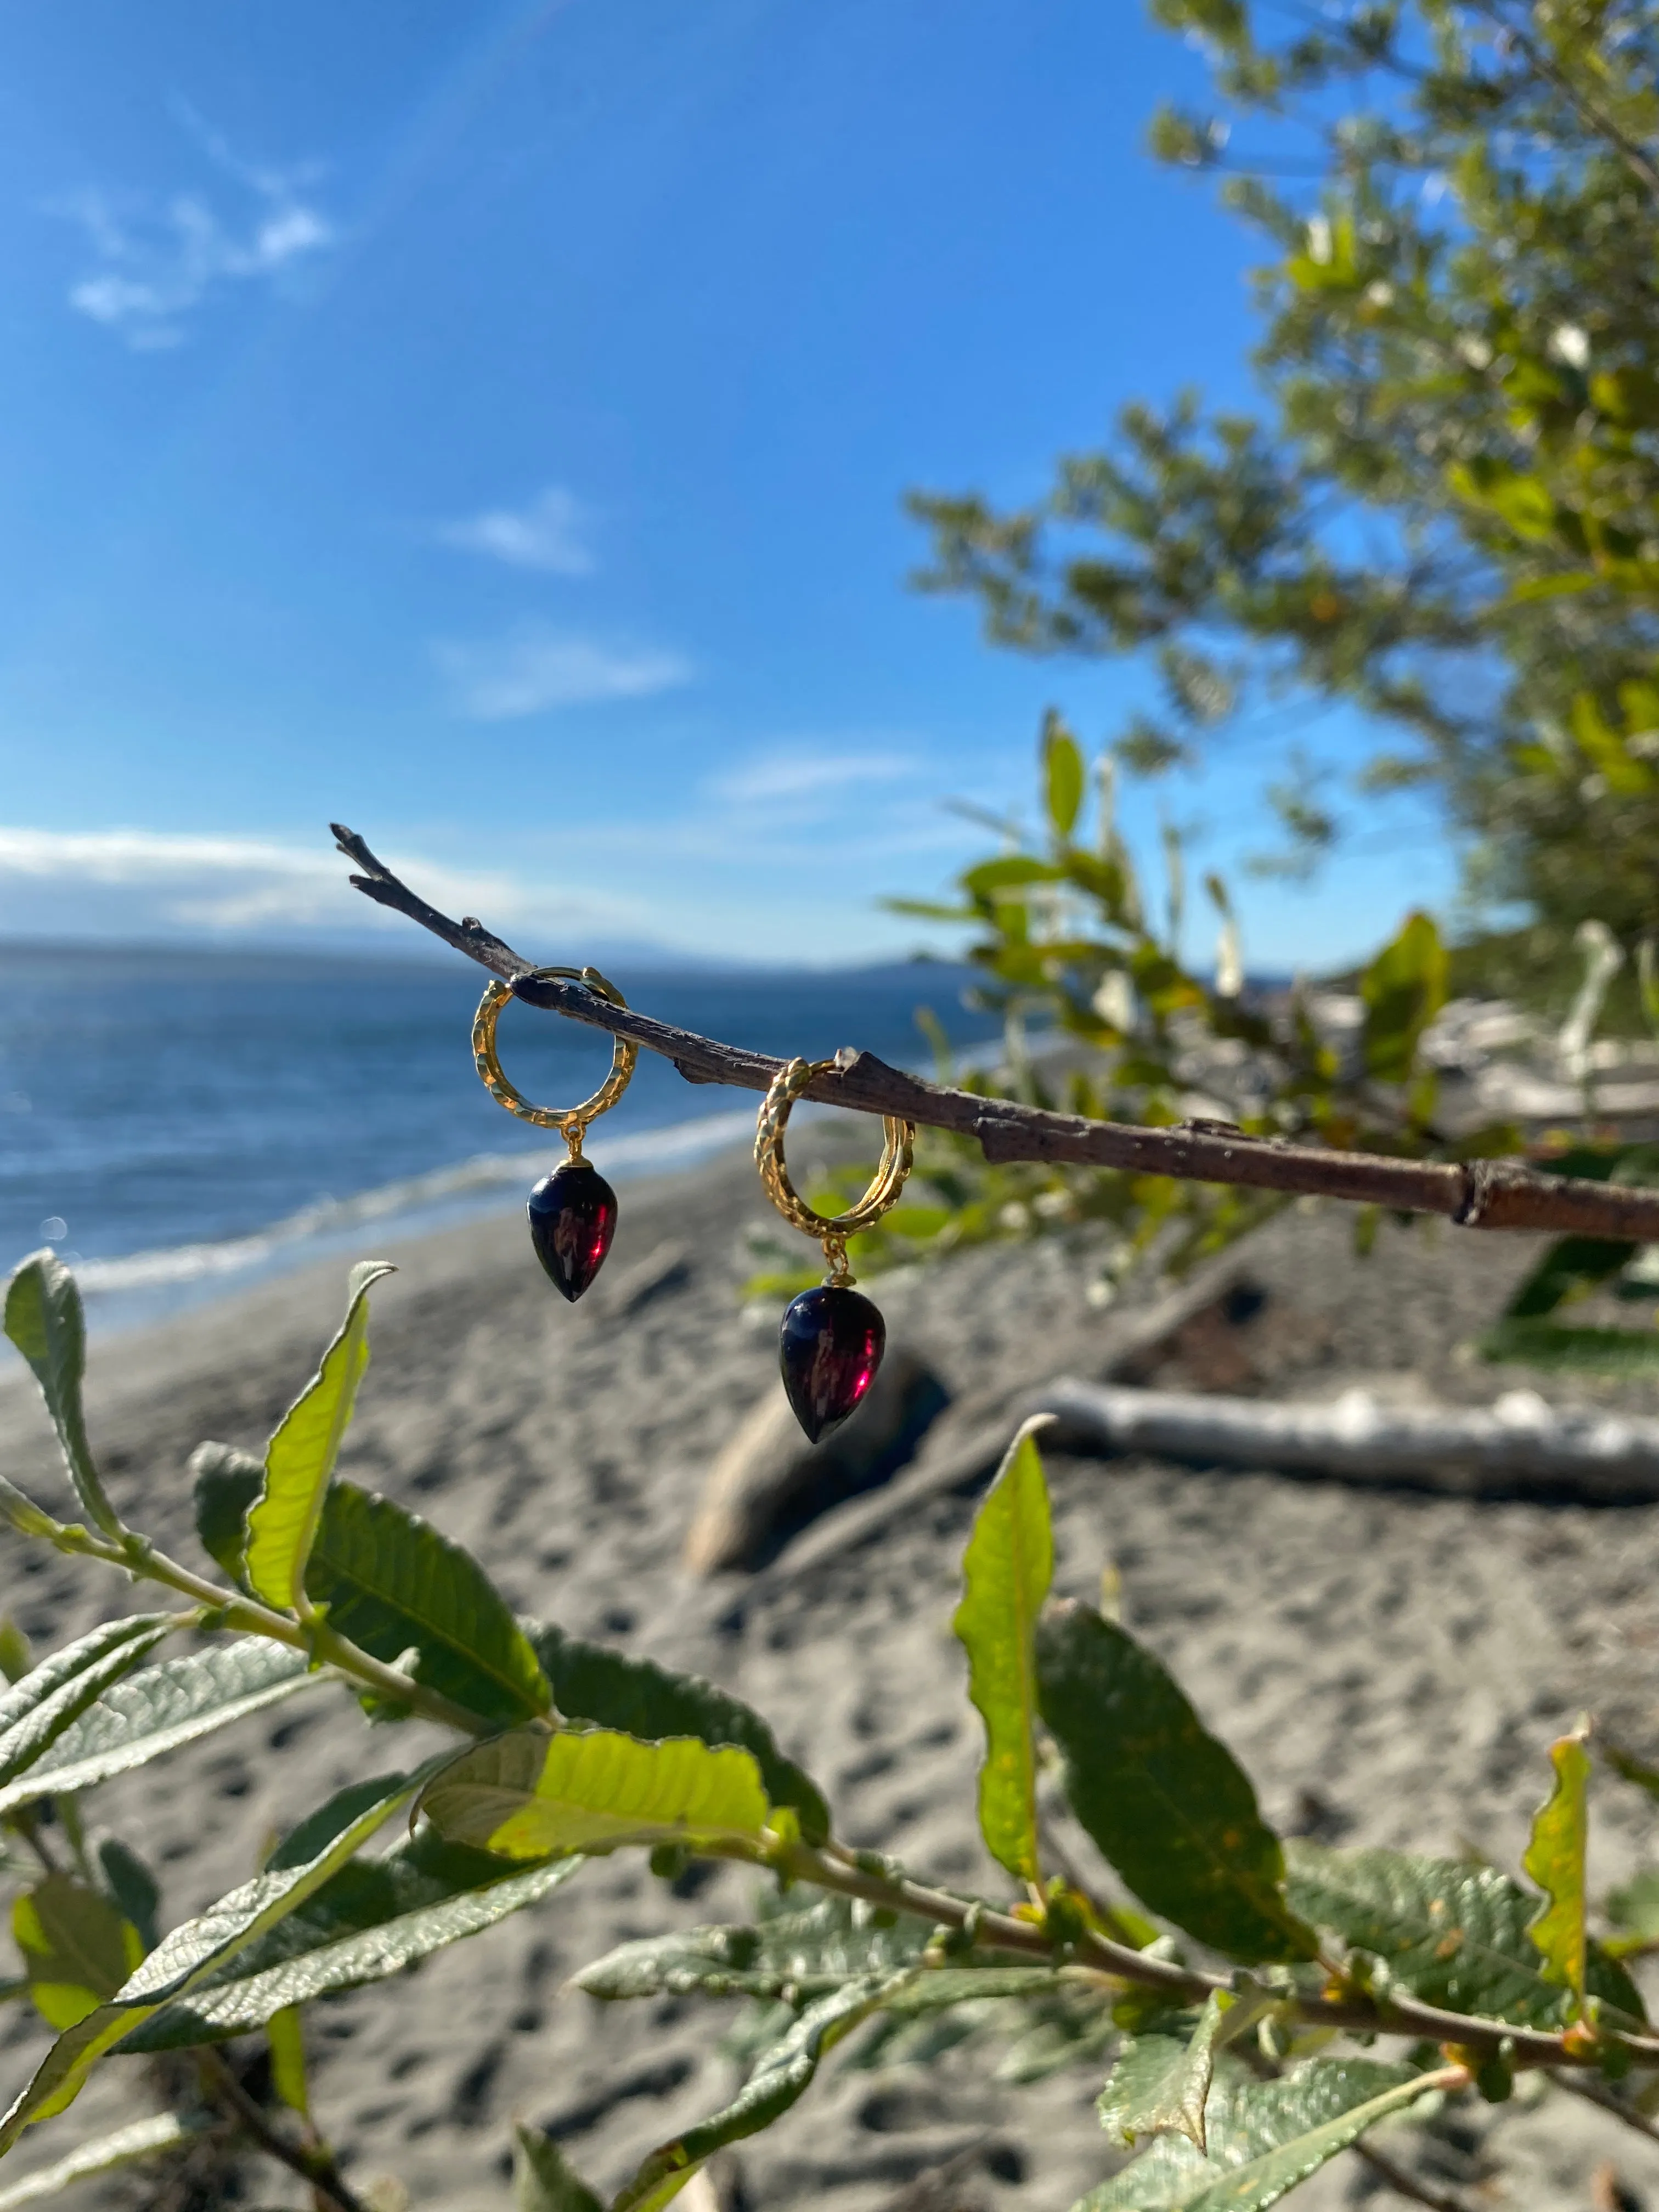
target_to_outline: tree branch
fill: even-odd
[[[1605,110],[1580,90],[1528,33],[1512,21],[1492,0],[1474,0],[1474,10],[1497,27],[1516,52],[1571,106],[1583,127],[1617,153],[1631,173],[1656,200],[1659,200],[1659,169],[1644,148],[1627,135]]]
[[[814,1101],[876,1115],[889,1115],[975,1138],[992,1163],[1027,1161],[1074,1164],[1338,1200],[1445,1218],[1463,1227],[1571,1234],[1635,1243],[1659,1242],[1659,1192],[1548,1175],[1509,1161],[1421,1162],[1263,1139],[1212,1121],[1155,1128],[1072,1115],[928,1084],[863,1051],[843,1048],[832,1068],[812,1080],[802,1095]],[[786,1063],[609,1004],[580,982],[533,979],[534,965],[471,916],[455,922],[412,891],[349,828],[332,824],[338,848],[362,870],[350,882],[372,900],[412,920],[507,983],[524,1002],[625,1037],[670,1060],[686,1080],[765,1091]]]

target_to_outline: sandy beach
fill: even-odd
[[[975,1832],[977,1729],[949,1625],[973,1494],[944,1494],[808,1572],[690,1583],[678,1556],[712,1460],[750,1407],[777,1387],[772,1322],[743,1314],[744,1231],[768,1216],[750,1166],[738,1155],[676,1179],[626,1188],[611,1281],[672,1239],[690,1255],[677,1276],[625,1312],[602,1293],[571,1310],[550,1294],[514,1216],[397,1248],[398,1274],[374,1293],[372,1362],[341,1471],[414,1507],[474,1552],[521,1611],[708,1674],[753,1702],[825,1788],[845,1838],[894,1850],[921,1874],[1004,1892]],[[1516,1863],[1547,1778],[1545,1747],[1584,1709],[1638,1750],[1659,1752],[1659,1508],[1497,1503],[1122,1459],[1053,1456],[1059,1592],[1091,1597],[1115,1575],[1126,1625],[1158,1650],[1255,1777],[1266,1813],[1285,1832]],[[394,1983],[331,2001],[311,2013],[317,2106],[357,2185],[394,2172],[422,2212],[478,2212],[504,2203],[509,2120],[548,2126],[597,2186],[613,2188],[649,2147],[726,2100],[738,2078],[720,2043],[737,2009],[672,2000],[606,2008],[562,1986],[581,1963],[654,1928],[747,1915],[753,1879],[722,1870],[673,1894],[627,1854],[588,1864],[554,1897]],[[1370,1261],[1356,1261],[1340,1215],[1293,1211],[1250,1249],[1250,1296],[1188,1327],[1146,1376],[1171,1386],[1322,1397],[1352,1384],[1479,1403],[1536,1378],[1472,1364],[1462,1352],[1532,1256],[1526,1241],[1386,1229]],[[930,2067],[833,2065],[791,2118],[739,2155],[748,2204],[857,2212],[1008,2204],[1062,2212],[1114,2162],[1091,2111],[1101,2073],[1087,2064],[1024,2088],[997,2078],[1000,2045],[986,2035]],[[207,1437],[257,1449],[312,1368],[340,1310],[343,1269],[330,1265],[153,1330],[94,1345],[88,1392],[92,1433],[122,1511],[182,1556],[196,1559],[185,1458]],[[178,1919],[252,1872],[265,1841],[349,1778],[413,1763],[425,1739],[416,1726],[369,1731],[345,1694],[328,1686],[102,1790],[88,1812],[138,1842],[164,1880],[166,1914]],[[873,1285],[894,1337],[919,1349],[957,1400],[1101,1368],[1116,1317],[1087,1304],[1092,1249],[1058,1241],[976,1250]],[[1643,2202],[1659,2205],[1659,2148],[1559,2094],[1504,2126],[1505,2174],[1489,2185],[1485,2108],[1444,2123],[1428,2145],[1441,2183],[1518,2211],[1593,2207],[1592,2170],[1607,2158]],[[40,1643],[62,1640],[133,1601],[112,1577],[5,1538],[4,1602]],[[85,2132],[154,2108],[143,2063],[113,2060],[71,2114],[28,2138],[12,2165],[44,2164]],[[1656,1856],[1647,1802],[1603,1778],[1596,1783],[1592,1873],[1598,1891]],[[0,1469],[59,1498],[46,1419],[17,1366],[0,1376]],[[1296,2197],[1311,2212],[1400,2202],[1346,2157]],[[0,2088],[9,2097],[47,2039],[30,2011],[0,2012]],[[293,2178],[262,2166],[250,2204],[299,2203]],[[64,2203],[158,2203],[135,2176]],[[914,2185],[957,2159],[953,2195]]]

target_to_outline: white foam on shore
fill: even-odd
[[[426,1227],[434,1211],[453,1213],[487,1210],[489,1194],[522,1189],[564,1156],[562,1146],[545,1152],[527,1151],[477,1155],[455,1166],[398,1181],[339,1200],[320,1200],[258,1231],[235,1237],[164,1248],[106,1259],[80,1259],[75,1261],[76,1279],[88,1296],[106,1296],[167,1288],[264,1271],[274,1264],[297,1261],[313,1249],[372,1223],[396,1231]],[[619,1178],[689,1166],[753,1133],[754,1115],[740,1109],[659,1128],[617,1135],[599,1146],[603,1170]]]
[[[520,1204],[529,1184],[565,1157],[556,1139],[547,1147],[476,1155],[468,1160],[340,1199],[322,1198],[254,1232],[102,1258],[64,1251],[101,1335],[163,1319],[212,1297],[354,1249],[367,1227],[385,1243],[416,1237]],[[754,1135],[753,1104],[655,1127],[600,1136],[594,1164],[619,1181],[687,1168]],[[994,1066],[1002,1054],[1000,1042],[989,1039],[956,1055],[954,1073]],[[805,1101],[794,1112],[801,1125],[836,1109]],[[1041,1033],[1030,1042],[1036,1057],[1048,1039]]]

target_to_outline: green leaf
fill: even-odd
[[[246,1588],[246,1515],[264,1489],[264,1462],[252,1455],[220,1443],[204,1442],[191,1455],[187,1467],[192,1475],[196,1529],[204,1550],[238,1585]]]
[[[878,902],[883,910],[939,922],[953,923],[974,922],[981,918],[974,908],[948,906],[938,902],[904,898],[884,898]]]
[[[246,1572],[250,1587],[268,1603],[304,1616],[311,1611],[304,1586],[306,1570],[333,1468],[352,1413],[356,1390],[368,1364],[368,1292],[374,1284],[392,1270],[388,1262],[359,1262],[349,1277],[346,1317],[324,1355],[319,1372],[284,1417],[266,1449],[264,1484],[247,1517]]]
[[[1598,1735],[1597,1741],[1604,1760],[1625,1779],[1633,1784],[1656,1800],[1659,1800],[1659,1771],[1638,1759],[1632,1753],[1606,1737]]]
[[[539,2131],[515,2123],[513,2180],[514,2212],[604,2212],[603,2202],[577,2176],[550,2137]]]
[[[471,1555],[404,1507],[351,1484],[338,1480],[328,1489],[305,1575],[306,1594],[333,1628],[373,1656],[392,1664],[410,1648],[417,1654],[413,1677],[480,1716],[506,1728],[546,1711],[550,1701],[548,1684],[534,1650],[501,1595]]]
[[[50,2026],[60,2030],[72,2028],[122,1986],[144,1954],[139,1935],[103,1894],[63,1872],[52,1872],[14,1900],[11,1929],[22,1957],[33,2003]]]
[[[155,1948],[159,1938],[160,1889],[154,1876],[139,1856],[118,1838],[106,1838],[98,1845],[97,1858],[107,1892],[118,1911],[137,1930],[145,1954]]]
[[[411,1775],[356,1786],[323,1808],[325,1816],[344,1798],[356,1808],[309,1859],[292,1864],[279,1852],[263,1873],[172,1931],[109,2001],[60,2035],[0,2124],[0,2156],[9,2150],[25,2128],[69,2106],[99,2061],[165,2004],[186,1996],[201,1982],[306,1902],[394,1813],[415,1797],[438,1763],[434,1761]],[[327,1818],[304,1826],[333,1825]]]
[[[1561,1986],[1550,1983],[1528,1932],[1538,1900],[1496,1869],[1472,1863],[1445,1861],[1378,1849],[1339,1850],[1298,1840],[1289,1846],[1288,1898],[1306,1919],[1381,1965],[1380,1989],[1392,1986],[1453,2012],[1551,2030],[1567,2025],[1567,1998]],[[1643,2019],[1641,1998],[1626,1973],[1591,1946],[1587,1958],[1586,1981],[1589,1991],[1638,2023]]]
[[[1234,2000],[1219,1992],[1210,1994],[1193,2036],[1185,2043],[1176,2037],[1151,2035],[1126,2041],[1096,2106],[1103,2128],[1115,2140],[1131,2148],[1142,2137],[1173,2131],[1186,2136],[1200,2153],[1206,2149],[1206,2107],[1212,2079],[1217,2031]]]
[[[986,1724],[987,1752],[979,1777],[979,1819],[981,1833],[991,1853],[1016,1881],[1039,1882],[1035,1729],[1037,1700],[1034,1645],[1036,1622],[1052,1581],[1054,1553],[1046,1480],[1033,1431],[1047,1424],[1039,1417],[1025,1425],[1011,1446],[976,1515],[963,1559],[965,1593],[951,1624],[969,1659],[969,1697]]]
[[[1555,1779],[1549,1796],[1534,1816],[1522,1868],[1547,1896],[1528,1929],[1532,1941],[1544,1959],[1547,1978],[1566,1985],[1572,1996],[1575,2018],[1583,2014],[1586,1990],[1587,1954],[1585,1869],[1588,1839],[1588,1782],[1591,1762],[1585,1741],[1589,1724],[1583,1724],[1557,1741],[1550,1749]]]
[[[1525,1364],[1548,1371],[1637,1376],[1648,1376],[1659,1370],[1659,1329],[1626,1330],[1604,1327],[1573,1327],[1543,1320],[1502,1320],[1477,1341],[1480,1356],[1489,1362]]]
[[[217,2123],[206,2120],[190,2122],[171,2112],[144,2118],[82,2146],[48,2167],[32,2172],[13,2185],[0,2191],[0,2212],[21,2212],[24,2207],[49,2200],[81,2181],[187,2146],[207,2132]]]
[[[150,1650],[181,1624],[179,1616],[154,1613],[125,1616],[105,1624],[52,1654],[0,1695],[0,1808],[8,1801],[5,1786],[33,1767],[100,1695],[137,1665]]]
[[[1372,2127],[1443,2084],[1434,2074],[1401,2076],[1401,2069],[1358,2059],[1314,2059],[1271,2083],[1218,2078],[1206,2113],[1207,2157],[1181,2136],[1164,2136],[1144,2155],[1079,2202],[1073,2212],[1262,2212]]]
[[[1051,709],[1044,717],[1042,750],[1047,811],[1056,838],[1063,843],[1069,840],[1081,809],[1085,783],[1085,772],[1081,751],[1058,714]]]
[[[1648,1868],[1608,1894],[1605,1903],[1607,1916],[1624,1934],[1611,1940],[1606,1948],[1616,1953],[1620,1945],[1632,1944],[1644,1947],[1659,1938],[1659,1869]]]
[[[1573,696],[1569,712],[1570,725],[1582,751],[1593,768],[1600,771],[1611,792],[1623,797],[1638,797],[1652,791],[1655,773],[1649,763],[1631,751],[1625,734],[1609,722],[1593,691],[1582,691]]]
[[[692,1928],[624,1943],[576,1972],[573,1984],[592,1996],[609,2000],[693,1993],[775,1997],[790,1989],[807,1999],[830,1994],[852,1981],[887,1976],[918,1960],[933,1931],[929,1923],[905,1916],[896,1917],[853,1900],[827,1895],[804,1911],[777,1914],[754,1924]]]
[[[1596,588],[1601,580],[1593,571],[1544,576],[1525,580],[1516,584],[1508,594],[1510,603],[1519,605],[1582,593]]]
[[[1361,976],[1360,993],[1366,1011],[1360,1036],[1365,1069],[1378,1079],[1403,1083],[1413,1074],[1417,1047],[1424,1031],[1446,1002],[1449,960],[1433,921],[1419,910],[1409,916],[1395,939],[1379,952]]]
[[[1205,1731],[1187,1699],[1160,1662],[1116,1626],[1079,1603],[1050,1606],[1038,1626],[1036,1658],[1041,1715],[1062,1750],[1071,1808],[1104,1856],[1146,1905],[1212,1948],[1248,1962],[1310,1958],[1317,1946],[1282,1894],[1284,1857],[1278,1838],[1261,1820],[1249,1781],[1224,1747]]]
[[[1568,1236],[1553,1243],[1504,1309],[1507,1319],[1528,1320],[1549,1315],[1565,1302],[1578,1297],[1618,1274],[1639,1249],[1635,1243]]]
[[[712,1747],[737,1746],[753,1755],[771,1805],[793,1808],[806,1842],[822,1844],[830,1833],[830,1812],[820,1790],[804,1770],[781,1753],[769,1723],[748,1705],[703,1678],[671,1672],[648,1659],[624,1654],[568,1635],[556,1627],[527,1624],[531,1644],[552,1687],[554,1705],[568,1720],[586,1722],[647,1741],[690,1735]]]
[[[85,1354],[84,1319],[79,1291],[70,1272],[49,1248],[26,1257],[10,1278],[4,1306],[4,1331],[33,1370],[46,1402],[75,1489],[88,1517],[106,1535],[119,1535],[122,1525],[105,1494],[86,1432],[82,1400]]]
[[[338,1991],[381,1980],[538,1902],[580,1869],[581,1860],[572,1857],[525,1869],[423,1831],[374,1861],[353,1860],[277,1927],[128,2037],[125,2050],[150,2051],[185,2047],[253,2031],[283,2011]]]
[[[1031,855],[1008,854],[981,863],[964,873],[960,880],[971,896],[991,897],[1000,891],[1066,880],[1067,870],[1064,865],[1043,861]]]
[[[26,1536],[54,1540],[63,1534],[64,1526],[35,1504],[26,1493],[4,1478],[0,1478],[0,1516],[19,1533]]]
[[[895,1987],[891,1978],[856,1982],[808,2007],[778,2044],[763,2054],[737,2098],[724,2110],[653,2152],[614,2199],[610,2212],[653,2212],[670,2201],[716,2150],[768,2127],[800,2098],[829,2051],[879,2008]]]
[[[0,1815],[44,1794],[83,1790],[322,1681],[325,1678],[308,1672],[305,1656],[262,1638],[246,1638],[162,1662],[106,1689],[27,1772],[0,1790]]]
[[[525,1729],[462,1753],[427,1787],[420,1808],[447,1838],[519,1858],[568,1852],[605,1852],[628,1844],[756,1842],[765,1826],[769,1807],[757,1763],[750,1753],[733,1746],[713,1749],[694,1738],[647,1743],[611,1730],[545,1732]]]
[[[273,2014],[265,2023],[273,2088],[279,2100],[308,2124],[310,2119],[310,2103],[301,2014],[296,2006],[289,2006]]]
[[[9,1614],[0,1617],[0,1674],[9,1683],[15,1684],[29,1672],[33,1663],[29,1639],[14,1619]]]

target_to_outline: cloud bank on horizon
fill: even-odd
[[[395,936],[411,955],[438,950],[435,941],[353,890],[348,880],[349,864],[320,837],[313,848],[233,836],[174,836],[131,830],[70,834],[0,828],[0,939],[94,943],[191,940],[253,944]],[[501,928],[631,941],[650,937],[646,914],[626,897],[548,890],[509,870],[457,870],[417,854],[387,852],[386,862],[447,912],[485,914]]]

